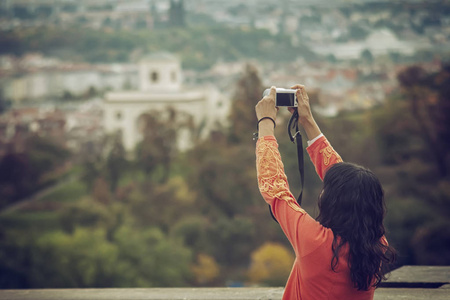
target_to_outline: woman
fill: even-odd
[[[275,105],[275,87],[271,88],[270,94],[259,101],[255,109],[259,124],[259,137],[256,148],[258,181],[260,191],[264,199],[271,207],[272,212],[294,249],[296,258],[284,292],[283,299],[373,299],[375,288],[383,278],[381,264],[393,262],[394,250],[387,244],[383,222],[385,208],[381,184],[372,172],[362,167],[344,162],[320,131],[312,115],[307,94],[304,86],[296,85],[291,88],[297,90],[299,122],[306,132],[309,141],[307,150],[318,174],[324,183],[318,204],[320,212],[317,220],[312,219],[297,203],[295,198],[290,191],[274,134],[274,127],[278,109]]]

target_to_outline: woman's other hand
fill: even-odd
[[[290,88],[297,90],[296,94],[297,98],[298,106],[297,108],[299,116],[299,123],[303,126],[304,126],[306,122],[310,122],[313,118],[311,110],[308,96],[304,85],[297,84]],[[292,112],[294,112],[291,110],[295,108],[293,108],[288,109]]]
[[[278,109],[275,105],[276,92],[276,88],[272,86],[269,94],[260,100],[255,107],[255,110],[258,121],[265,117],[271,118],[275,123]],[[274,131],[275,124],[269,119],[263,119],[259,124],[259,137],[269,135],[273,135]]]
[[[269,95],[266,96],[260,100],[257,104],[255,108],[255,109],[258,121],[259,120],[265,117],[269,117],[273,119],[275,122],[278,109],[275,105],[276,92],[276,88],[275,87],[271,87]]]
[[[297,90],[296,94],[298,103],[297,109],[299,117],[299,123],[305,130],[307,134],[309,140],[311,140],[318,136],[321,132],[312,115],[309,99],[304,85],[298,84],[291,87],[291,89]],[[291,113],[293,113],[295,108],[288,108]]]

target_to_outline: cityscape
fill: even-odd
[[[266,85],[290,86],[300,81],[312,89],[320,89],[321,108],[323,113],[332,115],[343,109],[367,108],[380,103],[396,84],[394,75],[406,64],[420,62],[430,71],[436,69],[441,61],[448,57],[450,46],[450,16],[445,2],[397,1],[336,2],[332,8],[320,1],[311,6],[312,1],[283,1],[280,5],[275,1],[228,1],[225,5],[219,1],[199,1],[180,2],[186,19],[207,19],[204,26],[221,26],[267,30],[273,36],[285,34],[293,46],[300,44],[308,48],[308,54],[300,54],[294,60],[281,62],[267,60],[259,61],[250,56],[239,57],[232,61],[217,56],[215,61],[206,70],[184,69],[184,81],[193,85],[206,82],[219,88],[224,98],[230,98],[234,81],[247,62],[255,61]],[[71,61],[30,50],[17,56],[17,49],[5,48],[0,58],[2,99],[16,107],[30,103],[41,103],[43,108],[50,100],[80,98],[100,99],[105,91],[137,89],[138,69],[136,59],[111,63],[92,63],[88,61]],[[155,30],[159,27],[170,26],[170,1],[2,1],[0,26],[5,30],[42,26],[80,26],[97,30]],[[398,15],[397,8],[403,6],[407,8]],[[12,124],[7,118],[5,123]]]
[[[416,180],[428,177],[440,186],[429,202],[434,207],[413,215],[411,231],[405,216],[404,223],[389,218],[394,245],[405,252],[399,264],[431,263],[410,248],[427,238],[428,221],[436,210],[445,215],[450,206],[449,182],[445,167],[433,169],[434,163],[448,166],[449,151],[446,136],[448,96],[444,96],[450,58],[450,1],[301,0],[232,0],[228,1],[206,0],[0,0],[0,173],[0,242],[19,252],[31,245],[8,238],[30,225],[33,212],[47,235],[49,226],[60,223],[62,230],[51,237],[33,233],[37,244],[46,241],[60,251],[58,241],[90,240],[105,235],[104,242],[94,242],[112,257],[123,260],[123,269],[133,268],[134,256],[124,250],[128,235],[143,256],[147,254],[135,229],[144,231],[149,242],[161,246],[149,251],[164,261],[170,253],[181,261],[179,266],[169,264],[167,273],[150,274],[143,270],[121,278],[121,270],[90,270],[112,280],[72,279],[68,273],[63,281],[55,277],[46,282],[19,271],[22,261],[18,258],[0,279],[1,288],[122,286],[201,286],[282,285],[286,271],[265,277],[252,271],[256,251],[269,244],[269,251],[282,251],[287,244],[272,225],[266,225],[257,204],[257,194],[253,171],[254,151],[250,136],[254,128],[254,106],[266,88],[273,86],[288,88],[298,83],[304,84],[311,95],[313,109],[326,129],[342,138],[341,146],[344,153],[372,166],[384,177],[387,193],[404,201],[393,207],[394,214],[421,201],[406,192],[412,186],[418,189],[417,198],[435,183],[429,182],[418,188]],[[446,246],[435,251],[443,259],[435,264],[449,264]],[[436,161],[425,160],[427,145],[436,148]],[[237,244],[239,250],[234,252],[218,249],[224,243]],[[320,190],[317,182],[312,181],[313,188],[305,194],[313,199]],[[410,110],[413,117],[392,117],[393,112]],[[441,215],[434,229],[447,227]],[[70,270],[85,274],[81,267],[64,265]],[[420,129],[407,122],[418,116]],[[416,114],[419,107],[428,109],[430,115]],[[156,260],[142,262],[143,268],[156,265]],[[317,205],[312,200],[305,205],[314,212]],[[450,238],[448,229],[441,231],[443,241]],[[438,124],[431,118],[436,111],[441,113]],[[395,101],[406,97],[418,100],[409,102]],[[404,175],[401,170],[415,170],[413,175]],[[422,91],[408,95],[408,87]],[[354,151],[350,137],[358,140]],[[158,201],[157,196],[167,201],[167,207]],[[54,265],[50,272],[57,272],[61,266]],[[405,179],[397,185],[393,184],[399,177]],[[186,211],[184,216],[176,207]]]

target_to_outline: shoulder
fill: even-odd
[[[299,252],[300,256],[306,256],[320,247],[325,246],[331,245],[334,238],[334,235],[331,229],[323,226],[317,221],[312,218],[309,214],[305,214],[301,221],[299,225]]]

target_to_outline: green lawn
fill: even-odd
[[[74,202],[78,200],[82,197],[87,194],[86,186],[82,182],[78,181],[74,181],[57,188],[57,189],[39,199],[40,202]]]
[[[0,227],[6,230],[19,230],[34,231],[43,232],[53,230],[60,227],[60,213],[57,211],[32,211],[22,212],[18,211],[0,217]]]
[[[22,208],[10,213],[5,214],[0,217],[0,227],[14,230],[21,229],[42,232],[55,229],[60,227],[60,217],[62,209],[66,204],[72,203],[77,201],[87,194],[85,184],[79,181],[74,181],[63,185],[36,201],[30,203]]]

